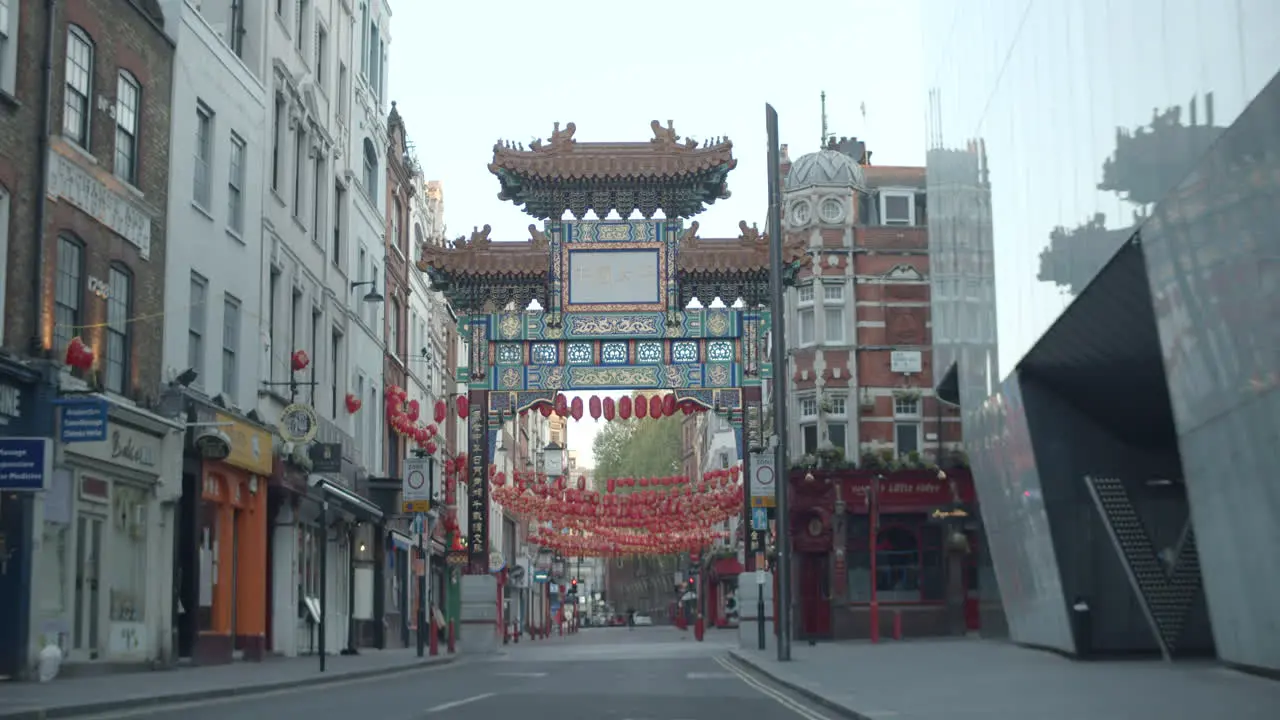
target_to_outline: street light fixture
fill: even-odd
[[[363,296],[363,301],[369,303],[382,303],[385,299],[383,295],[376,290],[377,280],[371,280],[369,281],[354,281],[350,283],[350,288],[354,291],[357,287],[366,286],[371,286],[369,291]]]

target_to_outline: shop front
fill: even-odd
[[[189,523],[185,539],[195,550],[186,554],[195,561],[188,571],[193,576],[183,586],[182,609],[193,616],[186,621],[195,638],[191,656],[200,664],[224,663],[239,659],[260,661],[267,651],[268,484],[273,471],[273,436],[267,428],[248,419],[204,404],[191,404],[192,429],[187,466],[195,471],[183,477],[193,484],[186,498]]]
[[[793,474],[792,540],[796,571],[797,637],[812,639],[869,638],[874,622],[881,637],[961,635],[976,628],[978,541],[982,537],[971,476],[965,468],[943,471],[922,469],[879,472],[859,470],[803,471]]]
[[[411,559],[417,556],[417,549],[411,537],[396,530],[387,530],[385,543],[384,596],[384,613],[386,629],[386,647],[399,648],[409,647],[416,642],[412,635],[416,618],[416,579]]]
[[[0,472],[0,543],[6,562],[0,565],[0,607],[7,609],[0,613],[0,676],[24,677],[31,657],[40,647],[39,628],[31,632],[35,590],[33,582],[33,562],[39,547],[40,524],[35,523],[36,507],[42,503],[39,491],[49,486],[52,478],[44,476],[45,452],[53,453],[46,441],[52,420],[48,398],[54,388],[42,382],[39,372],[9,357],[0,356],[0,442],[10,460],[23,447],[39,447],[42,457],[30,459],[41,467],[37,478],[26,472]],[[45,397],[44,403],[37,403],[38,394]]]
[[[182,425],[101,394],[75,394],[62,397],[57,403],[56,460],[49,488],[38,510],[41,536],[33,577],[33,652],[50,643],[62,648],[69,672],[82,663],[142,664],[167,663],[173,659],[173,560],[176,508],[181,493]]]
[[[720,553],[713,555],[707,569],[706,590],[708,594],[706,604],[707,624],[713,627],[723,628],[736,627],[738,619],[738,613],[735,600],[739,577],[743,570],[743,565],[734,554]]]

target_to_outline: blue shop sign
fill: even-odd
[[[107,401],[97,398],[68,398],[55,401],[59,408],[60,440],[64,443],[89,442],[98,442],[107,440],[109,419]]]
[[[0,439],[0,490],[9,491],[38,491],[46,489],[52,474],[53,451],[51,440],[46,438],[32,438],[6,437]]]

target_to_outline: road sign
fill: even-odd
[[[751,512],[752,524],[752,529],[757,530],[768,530],[768,512],[767,508],[761,507],[753,507]]]
[[[753,496],[751,498],[751,507],[756,508],[771,508],[776,507],[776,498],[772,496]]]
[[[421,458],[414,457],[405,459],[404,470],[404,477],[402,483],[402,512],[409,513],[424,513],[430,511],[431,498],[430,467],[431,458]]]
[[[31,438],[8,437],[0,439],[0,490],[11,491],[38,491],[47,489],[52,474],[53,454],[52,440],[45,438]],[[4,547],[1,537],[0,539],[0,548]]]

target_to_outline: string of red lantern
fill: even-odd
[[[696,484],[684,475],[653,478],[608,478],[605,493],[585,488],[585,478],[580,476],[575,487],[568,487],[564,478],[549,479],[541,473],[515,472],[512,485],[507,485],[505,474],[491,466],[492,498],[506,509],[543,527],[530,535],[531,542],[554,550],[586,556],[664,554],[702,549],[725,533],[712,527],[742,513],[743,494],[739,467],[706,472]]]
[[[585,404],[581,395],[570,400],[562,393],[558,393],[550,402],[539,402],[535,410],[547,418],[554,414],[562,418],[571,418],[576,421],[588,415],[594,420],[604,419],[608,421],[651,418],[660,419],[673,416],[678,412],[688,415],[708,411],[707,407],[689,397],[678,401],[673,393],[633,398],[629,396],[619,398],[590,396]],[[526,416],[532,408],[526,408],[520,411],[520,416]]]

